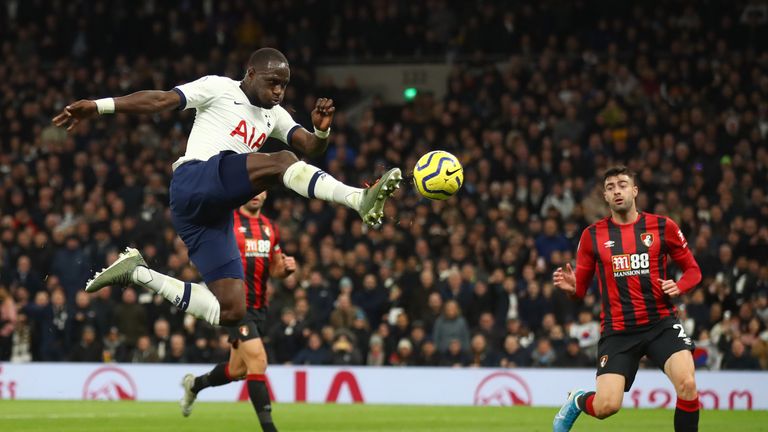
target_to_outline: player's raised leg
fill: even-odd
[[[603,419],[612,415],[619,411],[622,403],[626,380],[622,374],[606,373],[597,377],[597,384],[596,391],[590,391],[578,390],[570,393],[568,399],[554,418],[553,427],[553,432],[569,432],[582,411],[599,419]]]
[[[347,206],[357,211],[365,222],[372,225],[378,223],[383,215],[383,208],[387,198],[398,188],[402,178],[401,171],[397,168],[390,169],[373,185],[365,189],[352,187],[341,182],[316,167],[299,160],[292,152],[282,151],[270,154],[254,153],[248,156],[248,173],[255,191],[259,192],[267,189],[273,184],[281,182],[288,188],[307,198],[315,198]]]
[[[675,388],[677,396],[676,408],[674,418],[674,428],[675,432],[693,432],[698,431],[699,415],[699,410],[700,406],[694,373],[695,367],[690,351],[685,350],[674,353],[666,362],[664,366],[664,372],[669,377]]]
[[[209,372],[200,376],[196,377],[191,373],[184,376],[182,382],[184,393],[180,402],[183,417],[188,417],[191,413],[194,402],[199,392],[209,387],[221,386],[244,378],[247,370],[245,362],[239,349],[236,349],[236,342],[230,351],[230,357],[228,362],[223,362],[218,364]]]
[[[220,305],[215,296],[207,289],[201,285],[189,282],[184,282],[149,269],[146,263],[138,250],[133,248],[127,248],[125,252],[121,253],[116,261],[106,268],[96,274],[86,285],[86,292],[95,292],[108,285],[125,286],[132,284],[136,284],[152,290],[163,296],[183,311],[205,320],[214,325],[218,325],[220,320]]]

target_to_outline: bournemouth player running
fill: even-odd
[[[596,222],[583,231],[577,252],[576,272],[569,264],[556,270],[553,276],[554,284],[564,291],[583,297],[597,272],[602,306],[596,391],[573,391],[555,418],[553,424],[555,432],[569,431],[581,412],[602,419],[615,414],[622,405],[623,395],[632,385],[642,357],[646,355],[659,366],[676,388],[677,400],[674,422],[675,431],[698,431],[699,403],[694,376],[693,343],[676,316],[676,311],[671,299],[692,289],[701,279],[701,272],[678,225],[668,217],[637,211],[635,200],[638,193],[634,173],[625,167],[608,169],[603,178],[604,196],[611,210],[611,216]],[[677,283],[667,275],[667,256],[671,257],[684,273]]]
[[[280,106],[290,79],[290,69],[285,56],[275,49],[261,48],[250,56],[242,82],[219,76],[207,76],[167,91],[141,91],[123,97],[76,101],[53,119],[55,124],[71,130],[83,119],[109,113],[152,114],[175,109],[196,109],[196,115],[184,155],[173,164],[173,175],[170,186],[170,204],[172,224],[188,248],[191,261],[197,266],[207,286],[181,281],[149,269],[138,250],[130,248],[111,265],[88,282],[85,291],[94,292],[105,286],[137,284],[159,293],[181,309],[212,324],[235,325],[245,316],[245,298],[243,294],[243,271],[233,229],[233,211],[260,192],[281,184],[307,198],[316,198],[348,206],[358,212],[366,223],[375,224],[381,219],[385,202],[398,186],[403,176],[398,168],[389,169],[372,187],[361,189],[347,186],[319,169],[300,160],[292,152],[260,153],[267,137],[275,137],[304,154],[319,155],[325,151],[335,108],[331,99],[318,99],[311,115],[314,133],[308,131],[293,121],[289,113]]]
[[[237,241],[245,274],[246,317],[236,326],[230,328],[230,341],[232,345],[229,362],[216,365],[210,372],[198,377],[188,373],[183,379],[184,395],[181,401],[182,413],[185,417],[191,413],[192,405],[200,391],[208,387],[224,385],[246,377],[249,395],[263,430],[268,431],[276,431],[271,415],[271,405],[265,378],[267,363],[267,357],[261,338],[265,333],[265,325],[267,305],[267,277],[284,278],[296,271],[295,258],[283,255],[279,243],[279,233],[275,225],[260,212],[268,193],[262,192],[236,211],[234,217],[234,231]]]

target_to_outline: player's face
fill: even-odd
[[[267,196],[267,192],[265,191],[255,196],[244,205],[244,206],[249,212],[254,213],[258,211],[262,208]]]
[[[288,64],[284,62],[274,62],[270,61],[264,69],[258,71],[252,68],[249,69],[246,79],[247,83],[245,89],[250,100],[255,101],[257,105],[268,109],[280,104],[283,100],[286,88],[290,80],[290,70]]]
[[[604,187],[604,197],[612,212],[626,212],[633,208],[635,204],[635,199],[638,193],[638,189],[631,178],[625,174],[609,177],[605,180]]]

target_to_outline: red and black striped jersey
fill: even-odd
[[[576,285],[576,296],[583,297],[597,271],[601,301],[601,330],[604,334],[629,330],[652,324],[668,316],[675,316],[676,310],[669,296],[662,291],[660,279],[667,279],[667,256],[671,257],[685,273],[677,283],[682,293],[692,289],[701,279],[701,271],[690,250],[682,232],[674,221],[665,216],[641,212],[635,222],[627,224],[618,224],[608,217],[591,225],[583,231],[577,252]]]
[[[268,218],[260,214],[257,218],[243,214],[239,209],[234,211],[234,229],[244,269],[245,278],[244,283],[247,310],[258,310],[267,306],[267,286],[270,264],[276,253],[280,253],[279,234],[277,228]]]

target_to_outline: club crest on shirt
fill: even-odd
[[[268,226],[264,226],[263,229],[263,231],[266,237],[270,237],[271,235],[271,234],[270,230]]]
[[[653,243],[654,239],[653,235],[654,234],[650,233],[645,232],[647,233],[642,233],[640,236],[641,241],[646,247],[650,248]]]
[[[604,368],[607,363],[608,359],[608,355],[603,355],[600,359],[599,363],[601,368]]]
[[[249,329],[247,325],[243,325],[239,327],[239,332],[243,337],[247,337],[249,334]]]

